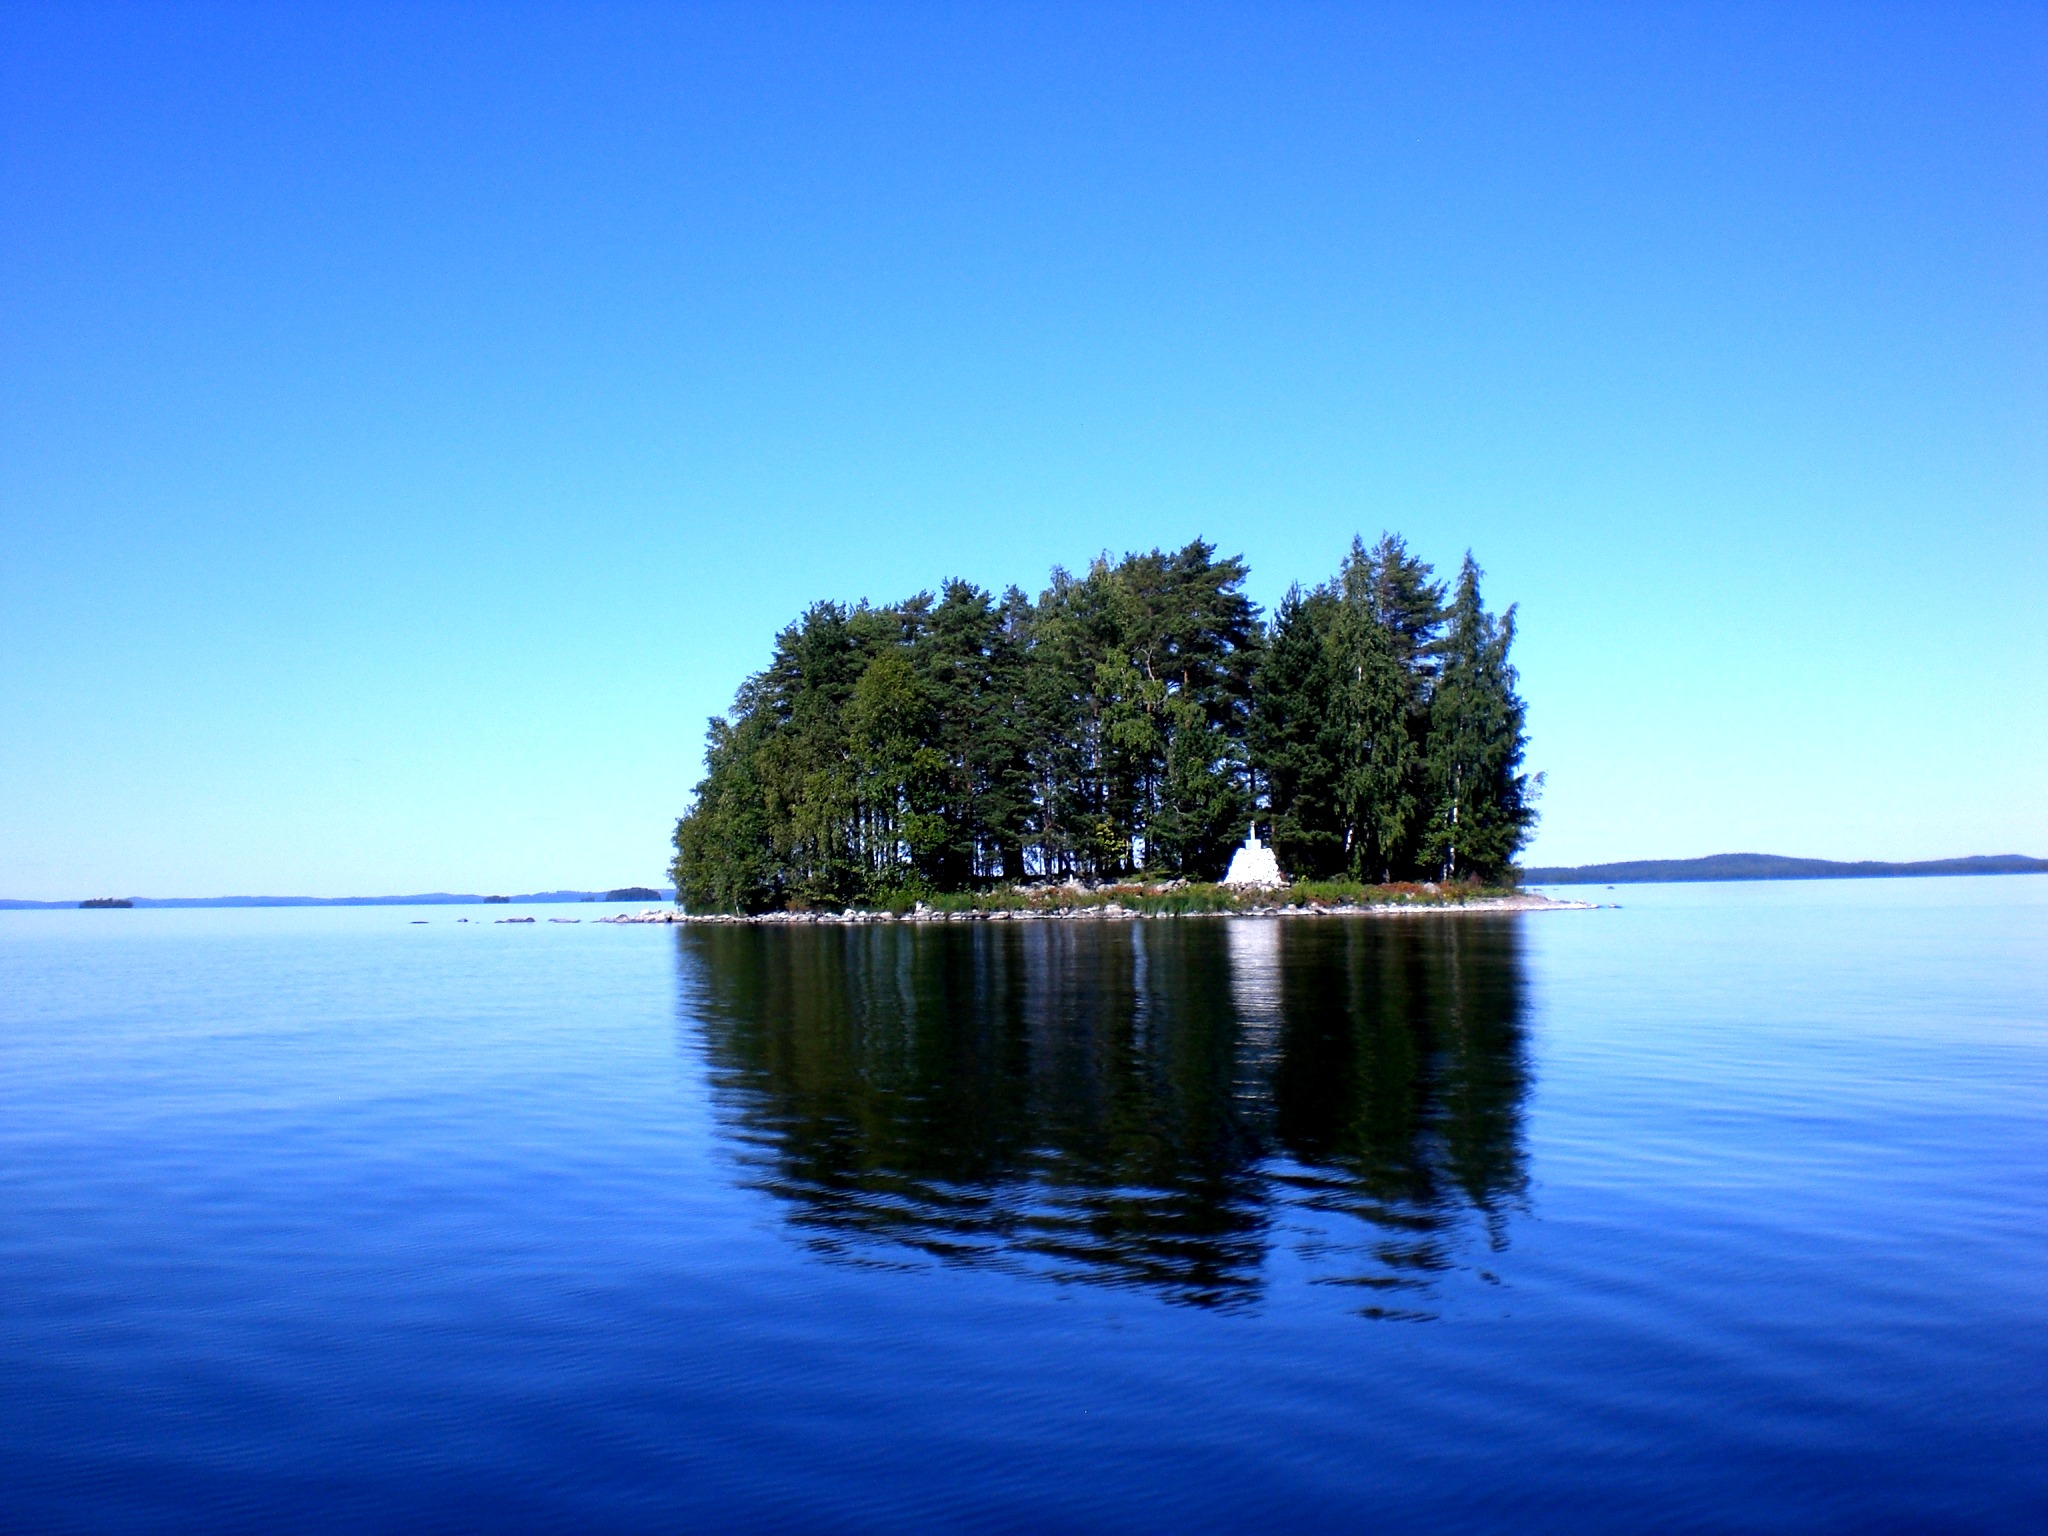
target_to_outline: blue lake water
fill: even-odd
[[[786,930],[615,927],[451,908],[0,912],[0,1526],[10,1531],[1341,1530],[2048,1530],[2048,877],[1594,890],[1619,909],[1519,916]]]

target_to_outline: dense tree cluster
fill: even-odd
[[[1249,818],[1264,820],[1288,873],[1315,879],[1500,878],[1535,820],[1523,760],[1524,710],[1509,657],[1515,613],[1487,614],[1470,555],[1450,590],[1393,535],[1369,548],[1357,540],[1333,580],[1289,592],[1268,626],[1243,591],[1247,567],[1198,539],[1181,550],[1099,558],[1081,578],[1057,568],[1036,603],[1015,587],[998,597],[959,580],[887,608],[818,603],[777,636],[770,665],[742,685],[730,716],[711,721],[705,778],[675,832],[677,892],[691,909],[759,911],[786,905],[841,905],[1038,878],[1219,877]]]

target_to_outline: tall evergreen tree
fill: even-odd
[[[1507,873],[1535,823],[1532,782],[1522,768],[1526,745],[1525,706],[1517,691],[1518,675],[1509,658],[1516,623],[1513,606],[1497,619],[1485,612],[1480,595],[1481,570],[1468,552],[1458,578],[1432,706],[1428,761],[1429,817],[1422,856],[1439,878],[1498,879]]]
[[[1373,882],[1412,874],[1423,830],[1424,771],[1436,634],[1442,620],[1442,588],[1399,538],[1388,533],[1371,549],[1356,538],[1335,579],[1309,594],[1294,590],[1278,615],[1260,693],[1261,724],[1252,732],[1267,779],[1276,843],[1290,866],[1324,877],[1340,874]]]
[[[1403,857],[1412,843],[1417,813],[1420,758],[1415,737],[1419,684],[1401,635],[1382,620],[1377,608],[1376,570],[1370,553],[1356,540],[1338,579],[1340,602],[1331,634],[1342,677],[1335,704],[1345,737],[1337,794],[1345,838],[1347,874],[1362,881],[1384,881],[1402,874]]]
[[[757,769],[768,724],[765,716],[748,708],[748,688],[743,688],[733,723],[716,716],[708,723],[707,774],[699,785],[692,811],[678,822],[675,837],[677,855],[671,869],[679,901],[690,910],[756,913],[781,905],[787,889],[766,785]]]
[[[1334,579],[1309,593],[1295,588],[1278,612],[1258,690],[1257,717],[1251,732],[1255,768],[1265,776],[1269,810],[1283,866],[1323,879],[1341,874],[1373,882],[1416,874],[1426,820],[1425,768],[1437,641],[1444,617],[1443,587],[1391,532],[1370,548],[1356,538]]]
[[[1391,633],[1396,654],[1417,681],[1416,692],[1424,703],[1433,670],[1433,646],[1446,616],[1444,583],[1433,580],[1433,567],[1408,552],[1404,538],[1385,531],[1370,551],[1356,538],[1346,565],[1347,579],[1355,581],[1361,600],[1368,604],[1376,620]]]
[[[1296,584],[1279,604],[1255,685],[1249,736],[1252,763],[1261,781],[1269,823],[1268,837],[1283,868],[1308,879],[1330,879],[1344,873],[1349,855],[1339,787],[1344,771],[1348,730],[1338,704],[1345,668],[1334,635],[1342,602],[1332,585],[1306,590]]]
[[[1004,704],[998,672],[1005,640],[1000,613],[989,594],[964,581],[946,582],[939,604],[931,611],[927,643],[914,647],[913,656],[931,702],[930,746],[938,755],[937,796],[932,810],[940,819],[929,850],[919,861],[920,876],[935,889],[962,889],[982,875],[992,844],[999,835],[991,790],[1000,770],[999,723]]]
[[[1097,559],[1083,579],[1058,570],[1038,606],[1034,655],[1039,677],[1033,700],[1041,719],[1060,722],[1038,757],[1046,810],[1045,858],[1048,872],[1118,877],[1147,868],[1178,874],[1221,873],[1246,799],[1242,744],[1260,632],[1257,611],[1241,590],[1247,571],[1240,559],[1216,560],[1214,547],[1198,540],[1179,551]]]

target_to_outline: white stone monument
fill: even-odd
[[[1226,886],[1271,889],[1287,885],[1272,849],[1260,844],[1255,823],[1250,827],[1247,839],[1234,854],[1223,882]]]

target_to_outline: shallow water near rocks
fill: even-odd
[[[1538,914],[775,929],[493,924],[502,908],[0,912],[0,1525],[9,1530],[1358,1530],[2041,1530],[2048,1508],[2048,877],[1579,890],[1620,908]]]

